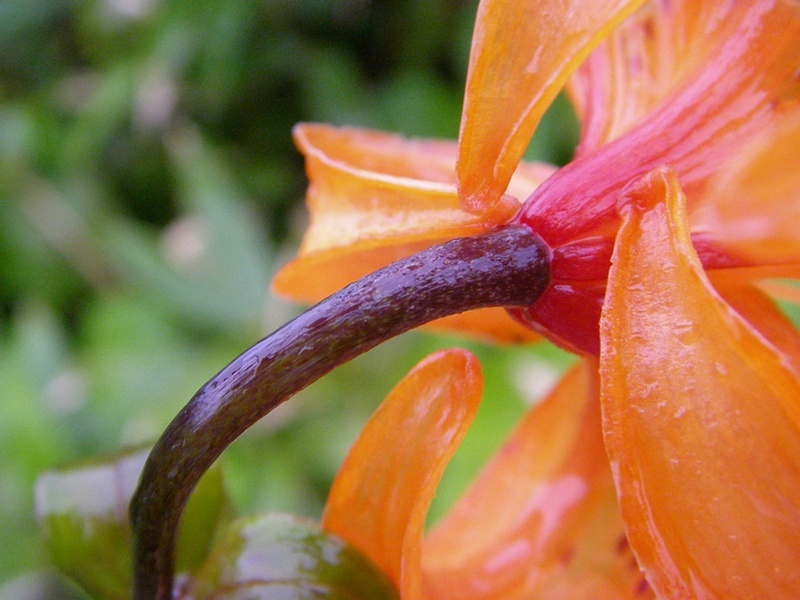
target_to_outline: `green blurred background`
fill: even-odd
[[[81,597],[52,575],[37,535],[33,509],[33,481],[46,469],[155,438],[198,387],[246,347],[287,320],[299,309],[269,295],[270,277],[296,246],[304,225],[302,160],[291,142],[291,125],[303,120],[367,126],[415,135],[456,138],[476,1],[452,0],[0,0],[0,491],[0,599]],[[485,401],[478,419],[442,485],[433,518],[448,505],[532,399],[546,387],[566,358],[551,348],[494,349],[472,342],[410,333],[335,371],[254,427],[223,456],[224,473],[237,510],[243,513],[276,509],[318,517],[329,483],[351,442],[375,406],[410,367],[432,350],[456,344],[470,348],[482,359],[487,379]],[[529,156],[564,163],[575,144],[576,125],[565,100],[559,99],[532,143]]]

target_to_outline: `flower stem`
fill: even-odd
[[[549,282],[549,249],[526,226],[514,225],[476,236],[456,239],[428,249],[394,263],[363,278],[317,304],[241,354],[200,389],[169,425],[151,452],[129,510],[134,534],[134,600],[168,600],[172,598],[175,536],[180,515],[195,484],[227,446],[255,422],[284,401],[331,370],[388,339],[432,320],[473,309],[494,306],[520,307],[534,303]]]

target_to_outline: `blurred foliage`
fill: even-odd
[[[78,598],[80,593],[48,575],[48,563],[33,517],[33,484],[39,472],[94,455],[153,440],[200,385],[254,341],[287,320],[297,310],[268,294],[270,276],[296,245],[303,226],[304,173],[291,139],[291,126],[301,119],[367,126],[409,134],[453,138],[457,135],[475,1],[455,0],[73,0],[0,1],[0,386],[0,598]],[[223,458],[223,471],[237,511],[244,514],[271,509],[318,517],[329,483],[354,436],[378,402],[411,366],[435,348],[462,342],[410,333],[381,347],[326,377],[244,435]],[[434,515],[440,513],[523,410],[523,404],[565,359],[550,348],[537,355],[526,349],[495,350],[468,342],[484,363],[487,381],[485,406],[441,489]],[[548,115],[530,150],[533,156],[565,162],[575,142],[575,126],[563,98]]]
[[[132,564],[132,535],[127,508],[150,450],[148,446],[103,457],[96,457],[65,469],[48,471],[40,476],[35,486],[35,510],[43,540],[55,565],[94,597],[110,600],[126,600],[130,598],[133,581]],[[218,462],[200,480],[186,507],[176,545],[176,571],[180,573],[194,573],[205,563],[215,537],[228,525],[230,512]]]

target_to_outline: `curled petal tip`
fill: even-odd
[[[474,356],[463,350],[452,349],[438,352],[419,363],[390,393],[364,429],[348,455],[332,487],[323,518],[323,527],[348,541],[372,559],[400,587],[403,598],[419,598],[421,549],[426,514],[443,471],[462,439],[478,408],[483,382],[480,365]]]
[[[624,216],[628,211],[632,210],[640,214],[651,210],[662,201],[668,189],[677,183],[677,174],[666,165],[655,169],[641,178],[633,180],[623,189],[616,202],[617,213]]]

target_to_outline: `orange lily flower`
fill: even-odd
[[[370,271],[445,239],[490,231],[507,222],[528,226],[549,246],[551,279],[543,295],[527,308],[461,316],[454,326],[502,341],[529,339],[520,323],[586,359],[548,400],[536,407],[448,517],[423,539],[424,514],[442,469],[468,421],[478,379],[472,360],[456,353],[431,358],[399,386],[363,433],[332,490],[323,525],[362,549],[396,582],[403,598],[636,598],[797,598],[800,579],[800,335],[763,290],[762,279],[800,277],[800,175],[793,155],[800,139],[800,4],[787,0],[520,1],[483,0],[478,11],[458,145],[320,125],[299,125],[295,137],[308,162],[311,223],[298,258],[277,274],[275,291],[301,301],[314,301]],[[584,127],[574,161],[561,169],[519,162],[545,107],[567,83]],[[397,454],[369,450],[385,438],[396,442]]]
[[[456,506],[423,540],[425,516],[440,477],[476,411],[480,398],[482,381],[477,360],[465,351],[449,350],[435,354],[421,363],[392,391],[357,439],[332,487],[322,526],[362,550],[395,582],[402,598],[573,598],[598,599],[653,597],[627,544],[617,504],[611,471],[603,447],[596,361],[587,361],[574,368],[547,399],[530,412]]]

